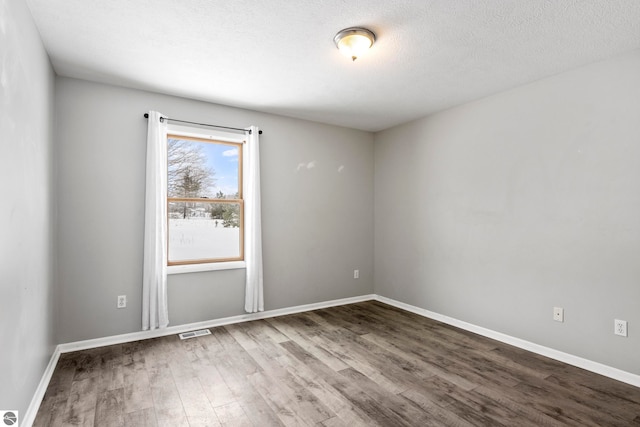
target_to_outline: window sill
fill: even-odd
[[[198,272],[213,271],[235,269],[243,269],[247,267],[245,261],[234,261],[232,262],[211,263],[201,264],[178,265],[168,266],[167,269],[167,275],[177,274]]]

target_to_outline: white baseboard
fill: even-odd
[[[527,341],[498,332],[475,325],[418,307],[375,294],[374,299],[389,305],[465,330],[541,355],[623,382],[640,388],[640,375],[634,374],[596,362]]]
[[[31,427],[34,421],[51,379],[60,356],[59,346],[57,346],[52,355],[29,405],[24,415],[20,420],[20,425],[27,427]]]
[[[240,315],[206,321],[168,327],[168,328],[137,332],[101,338],[74,342],[62,344],[58,346],[60,353],[64,353],[141,340],[176,334],[204,328],[214,327],[249,321],[297,313],[335,306],[350,304],[375,299],[374,294],[339,299],[291,307],[260,312]]]
[[[30,427],[34,420],[60,356],[63,353],[171,335],[194,330],[274,317],[372,300],[377,301],[490,338],[596,373],[636,386],[640,388],[640,376],[615,368],[494,331],[418,307],[375,294],[340,299],[291,307],[235,316],[147,331],[143,331],[101,338],[61,344],[57,346],[52,356],[29,406],[22,420],[21,425]]]

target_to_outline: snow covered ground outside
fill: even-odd
[[[224,228],[222,220],[202,218],[189,218],[187,219],[169,219],[169,261],[176,261],[209,258],[225,258],[238,257],[240,253],[240,228]]]

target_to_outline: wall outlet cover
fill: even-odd
[[[553,310],[553,319],[554,321],[563,322],[564,320],[564,309],[560,307],[554,307]]]
[[[627,337],[627,321],[623,320],[615,319],[614,322],[614,334],[620,336]]]
[[[119,295],[117,298],[117,308],[126,308],[127,302],[126,295]]]

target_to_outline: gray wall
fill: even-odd
[[[58,339],[60,343],[108,336],[140,330],[146,122],[142,115],[152,108],[174,118],[239,127],[255,124],[264,130],[261,140],[262,194],[265,309],[274,309],[372,293],[373,287],[373,135],[365,132],[162,95],[65,78],[56,78],[56,104],[59,169],[59,204],[58,241],[60,322]],[[243,313],[244,287],[244,269],[169,276],[169,313],[171,326]],[[116,295],[128,295],[128,308],[116,310]],[[299,164],[315,162],[315,167],[298,169]],[[353,279],[353,269],[360,269],[360,280]]]
[[[568,72],[375,134],[375,293],[504,333],[640,375],[640,91],[640,51]],[[613,335],[614,317],[629,321],[629,338]],[[565,324],[552,321],[552,306],[565,308]]]
[[[18,410],[24,415],[54,349],[54,267],[53,244],[54,235],[53,146],[53,72],[29,12],[23,1],[0,0],[0,146],[0,282],[0,340],[2,347],[0,354],[0,410]]]

